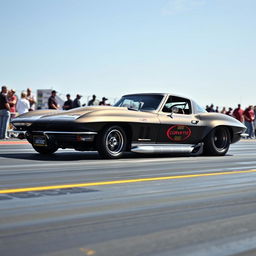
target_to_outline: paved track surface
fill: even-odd
[[[143,157],[129,154],[120,160],[101,160],[95,152],[86,153],[67,150],[61,150],[51,157],[41,156],[33,151],[30,145],[0,145],[0,252],[0,256],[17,255],[21,256],[38,255],[56,256],[61,255],[158,255],[162,256],[177,255],[248,255],[256,255],[256,141],[243,141],[232,146],[227,157],[195,157],[165,156]],[[27,192],[17,193],[1,192],[6,189],[64,185],[73,184],[69,188],[61,189],[57,188],[38,191],[31,189]],[[103,182],[121,180],[128,183],[108,184]],[[95,185],[84,187],[80,186],[81,183],[98,183]],[[215,176],[205,176],[214,172]],[[163,180],[153,179],[162,176]],[[253,170],[250,172],[239,172],[239,171]],[[145,181],[150,177],[154,181]],[[137,182],[130,182],[136,178]]]

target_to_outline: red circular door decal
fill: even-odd
[[[189,127],[188,126],[180,125],[174,125],[176,126],[172,126],[167,130],[166,134],[169,139],[173,141],[180,142],[180,141],[184,141],[190,137],[191,135],[191,131]]]

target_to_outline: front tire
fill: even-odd
[[[58,150],[58,147],[55,145],[49,145],[44,147],[40,146],[36,146],[32,145],[35,150],[36,151],[41,154],[46,155],[50,155],[54,153]]]
[[[106,159],[116,159],[121,158],[126,148],[127,143],[127,139],[124,131],[121,127],[117,126],[106,127],[98,136],[97,141],[97,149],[101,157],[105,158]]]
[[[225,127],[216,127],[207,135],[204,141],[204,153],[205,155],[220,156],[224,156],[227,152],[229,148],[230,144],[230,135],[229,130]]]

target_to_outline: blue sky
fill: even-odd
[[[250,0],[104,0],[7,0],[0,0],[0,29],[1,33],[0,48],[0,83],[5,84],[20,91],[28,87],[34,90],[39,89],[53,88],[64,95],[68,92],[74,95],[78,92],[86,96],[95,94],[99,97],[117,98],[124,94],[138,92],[171,92],[191,97],[203,105],[213,103],[220,106],[235,105],[240,102],[244,105],[256,104],[256,15],[256,0]]]

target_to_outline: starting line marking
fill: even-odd
[[[55,185],[49,186],[32,187],[8,189],[0,190],[0,194],[16,193],[23,192],[27,192],[40,191],[56,189],[72,188],[81,187],[99,186],[108,185],[119,184],[134,183],[151,181],[170,180],[178,179],[193,178],[200,177],[217,176],[226,175],[239,174],[252,173],[256,173],[256,169],[251,169],[253,170],[238,171],[234,171],[218,172],[212,173],[192,174],[188,175],[170,176],[161,177],[143,178],[137,179],[121,180],[111,181],[93,182],[74,184]]]
[[[0,145],[22,145],[29,144],[29,142],[27,141],[0,141]]]

